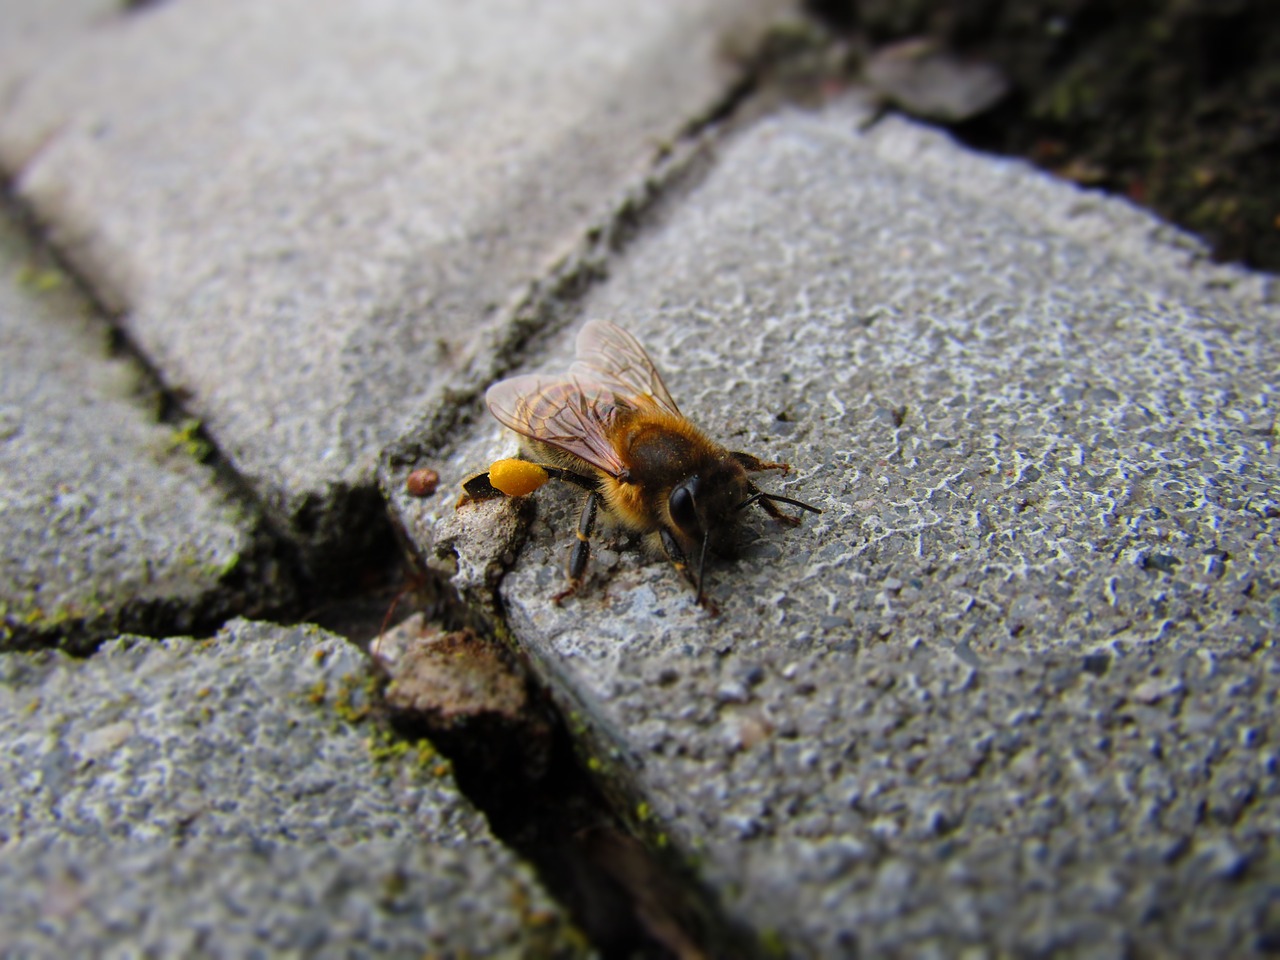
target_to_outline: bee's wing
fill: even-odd
[[[486,403],[496,419],[517,433],[560,449],[615,477],[624,473],[626,469],[609,439],[609,435],[621,409],[626,409],[612,389],[603,384],[573,377],[551,377],[536,375],[524,375],[497,382],[486,391]]]
[[[656,367],[644,349],[632,335],[611,322],[594,320],[583,326],[576,340],[576,360],[570,369],[570,377],[597,383],[611,391],[619,398],[637,405],[652,404],[669,413],[680,417],[678,407],[668,392]]]

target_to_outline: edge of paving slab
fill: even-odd
[[[24,474],[13,486],[15,516],[34,518],[40,531],[10,544],[15,582],[0,602],[0,650],[58,647],[72,653],[87,653],[103,640],[121,633],[160,635],[211,631],[234,614],[261,614],[296,602],[296,580],[290,559],[271,533],[256,503],[214,451],[195,420],[186,417],[162,391],[154,371],[126,345],[50,248],[31,239],[34,232],[16,205],[0,195],[0,209],[16,309],[35,311],[28,322],[15,318],[12,334],[21,344],[48,325],[49,351],[73,351],[69,360],[101,371],[101,377],[76,378],[88,395],[68,397],[64,414],[95,398],[134,426],[120,435],[139,441],[124,454],[142,458],[124,468],[171,475],[162,495],[177,497],[185,484],[196,502],[155,513],[154,491],[136,489],[140,507],[121,507],[129,515],[143,511],[125,537],[167,536],[146,528],[147,521],[181,514],[194,523],[225,523],[227,530],[189,526],[168,536],[176,555],[156,562],[143,545],[130,552],[121,547],[121,511],[95,501],[121,495],[108,484],[100,490],[96,477],[122,468],[90,456],[75,441],[77,431],[51,438],[31,429],[41,418],[27,418],[21,407],[8,408],[4,438],[20,445],[15,466]],[[41,577],[32,590],[23,588],[30,574]],[[218,531],[235,530],[232,541],[223,542]],[[54,563],[59,577],[49,577],[48,563]]]
[[[395,534],[375,479],[364,484],[332,483],[323,496],[313,491],[284,503],[272,503],[245,477],[239,473],[195,415],[186,410],[181,394],[117,320],[119,311],[107,300],[74,261],[51,243],[36,211],[12,190],[12,180],[0,180],[0,203],[14,216],[29,239],[67,277],[109,331],[115,350],[139,368],[161,411],[158,420],[176,424],[175,432],[183,431],[186,445],[200,448],[199,459],[213,469],[221,487],[231,499],[253,513],[264,559],[285,554],[292,594],[301,582],[309,581],[322,587],[341,586],[353,572],[378,562],[394,550]],[[89,631],[105,637],[114,632],[160,633],[183,632],[205,626],[212,627],[236,613],[262,614],[270,609],[238,606],[167,629],[162,618],[131,620]],[[271,609],[281,608],[294,600],[291,596]],[[245,583],[261,578],[245,577]]]

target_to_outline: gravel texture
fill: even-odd
[[[393,749],[363,715],[368,706],[369,662],[355,647],[321,630],[235,621],[212,641],[121,638],[87,662],[56,655],[0,655],[0,870],[0,952],[13,957],[120,956],[505,956],[582,956],[579,940],[526,868],[491,838],[482,818],[460,797],[444,762],[425,744],[408,751]]]

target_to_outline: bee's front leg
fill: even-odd
[[[739,510],[758,503],[773,519],[792,526],[798,525],[802,520],[798,517],[786,514],[776,507],[777,502],[786,503],[812,513],[821,514],[822,510],[810,504],[787,496],[760,491],[754,484],[749,484],[748,489],[750,496],[737,506]]]
[[[585,500],[576,531],[577,542],[571,552],[568,570],[569,586],[551,599],[557,604],[575,593],[582,583],[590,557],[590,536],[593,531],[599,507],[599,494],[592,490]]]
[[[661,527],[659,531],[662,545],[668,558],[679,572],[683,574],[697,594],[697,602],[706,609],[711,616],[716,617],[720,616],[720,610],[717,604],[705,596],[700,582],[688,564],[682,549],[672,533],[665,527]]]
[[[782,512],[769,497],[762,495],[756,502],[760,505],[771,518],[789,526],[797,526],[802,522],[800,517],[795,516]],[[786,502],[795,502],[789,500]]]

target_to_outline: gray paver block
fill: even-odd
[[[6,746],[0,761],[0,879],[0,944],[6,956],[247,956],[259,952],[314,956],[573,956],[578,952],[561,914],[526,868],[490,836],[481,816],[463,800],[447,773],[413,753],[376,760],[369,725],[348,723],[365,705],[370,662],[355,647],[319,629],[234,621],[214,641],[121,639],[86,662],[56,654],[0,656],[0,733]]]
[[[401,474],[384,480],[407,530],[476,603],[499,576],[504,623],[568,706],[605,776],[633,791],[639,825],[694,859],[731,916],[797,956],[955,955],[963,948],[1026,955],[1241,955],[1276,942],[1277,721],[1271,706],[1280,684],[1272,645],[1280,627],[1276,430],[1277,310],[1261,277],[1208,265],[1196,247],[1135,208],[1046,178],[1020,164],[973,156],[926,129],[892,118],[861,134],[862,109],[850,101],[814,114],[787,111],[736,136],[703,182],[672,205],[611,268],[580,314],[618,321],[649,346],[683,412],[732,447],[792,462],[793,475],[761,485],[815,502],[826,512],[790,530],[747,516],[740,560],[714,564],[707,587],[725,613],[710,619],[669,564],[601,540],[588,589],[556,607],[580,496],[554,484],[536,494],[536,519],[523,525],[512,501],[451,509],[459,478],[516,447],[490,420],[435,457],[443,493],[419,501],[403,495]],[[564,370],[573,348],[570,329],[533,366]]]
[[[220,491],[211,470],[192,457],[179,427],[158,423],[155,410],[140,399],[145,377],[132,361],[108,357],[107,328],[61,273],[43,268],[7,219],[0,222],[0,475],[0,647],[46,640],[79,644],[125,629],[189,624],[263,599],[270,590],[282,590],[260,561],[255,518]]]
[[[56,0],[52,2],[32,3],[27,0],[0,0],[0,92],[0,104],[9,104],[25,80],[62,46],[120,17],[126,16],[123,0]]]
[[[378,450],[414,412],[450,402],[446,388],[473,385],[494,363],[489,341],[508,301],[643,179],[659,146],[723,97],[736,71],[718,49],[723,36],[785,5],[779,0],[668,2],[631,7],[593,0],[547,5],[510,0],[461,5],[233,1],[158,4],[67,47],[27,80],[0,120],[0,160],[63,254],[77,267],[173,389],[182,393],[229,458],[276,512],[316,548],[348,547],[360,529],[351,490],[371,487]]]

